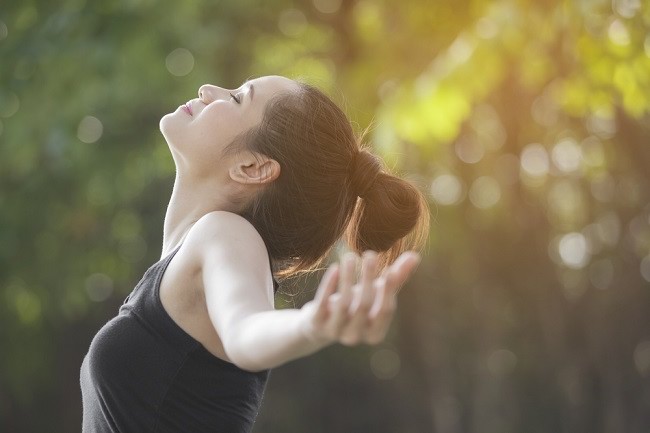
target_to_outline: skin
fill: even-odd
[[[352,346],[360,343],[377,344],[384,340],[396,308],[396,297],[399,290],[416,268],[421,259],[417,253],[410,251],[404,253],[380,275],[377,266],[377,253],[371,250],[366,250],[361,257],[361,276],[357,279],[355,270],[360,257],[354,252],[346,253],[341,264],[335,263],[330,266],[323,276],[314,299],[303,306],[306,313],[304,333],[306,337],[315,341],[338,342],[347,346]]]
[[[218,210],[237,212],[238,208],[232,204],[231,196],[242,193],[252,197],[263,184],[273,181],[280,173],[280,163],[263,155],[244,152],[223,159],[221,152],[237,135],[260,123],[266,102],[280,92],[297,90],[296,82],[279,76],[267,76],[249,81],[254,87],[254,94],[251,102],[249,85],[231,90],[208,84],[202,85],[198,91],[198,98],[188,101],[192,108],[192,115],[187,114],[180,106],[172,113],[165,115],[160,122],[160,129],[168,144],[176,166],[176,177],[170,202],[166,213],[163,237],[163,256],[169,253],[180,241],[191,225],[208,212]],[[230,92],[239,97],[240,103],[231,97]]]
[[[323,276],[314,299],[298,310],[274,310],[272,291],[263,288],[268,279],[264,272],[269,273],[265,246],[252,225],[236,214],[239,209],[232,199],[236,194],[251,198],[266,184],[277,178],[281,169],[278,162],[264,155],[245,151],[224,157],[221,153],[234,137],[261,122],[265,105],[274,95],[299,89],[294,81],[280,76],[267,76],[253,79],[237,89],[231,90],[208,84],[199,87],[198,98],[190,100],[191,115],[180,107],[160,120],[160,129],[168,144],[177,168],[173,191],[167,210],[164,227],[162,257],[167,256],[180,242],[189,262],[198,269],[196,284],[203,293],[210,319],[230,359],[241,368],[254,371],[273,367],[337,342],[348,346],[363,343],[376,344],[383,340],[394,315],[397,293],[421,261],[418,253],[408,250],[380,274],[377,268],[377,252],[367,251],[360,257],[352,252],[346,254],[340,263],[332,263]],[[360,265],[361,271],[358,278],[356,270]]]

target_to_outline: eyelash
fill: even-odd
[[[231,92],[230,95],[236,102],[237,103],[239,104],[241,102],[240,99],[238,99],[235,95],[234,96]]]

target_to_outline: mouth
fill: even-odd
[[[191,117],[193,115],[192,108],[190,104],[190,102],[188,102],[181,106],[185,112],[186,111]]]

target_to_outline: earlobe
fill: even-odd
[[[270,158],[266,158],[259,161],[255,160],[243,161],[239,162],[236,166],[232,167],[229,172],[231,179],[244,184],[260,184],[269,183],[276,179],[280,173],[280,166],[278,162]]]

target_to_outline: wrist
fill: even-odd
[[[311,300],[300,309],[301,320],[297,321],[298,329],[298,333],[306,343],[312,345],[316,348],[320,348],[328,345],[334,343],[332,339],[327,337],[326,335],[318,331],[313,322],[313,312],[312,310],[315,306]]]

